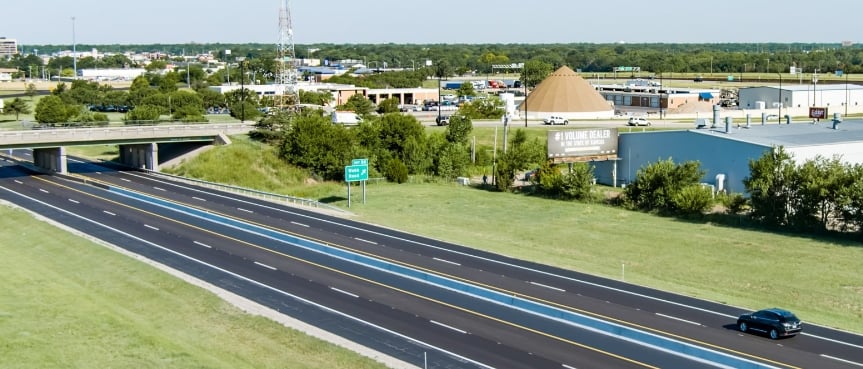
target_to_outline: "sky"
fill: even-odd
[[[714,1],[680,0],[624,0],[608,1],[562,0],[385,0],[363,1],[333,0],[326,1],[290,0],[295,44],[331,43],[340,44],[372,44],[587,43],[838,43],[844,41],[863,42],[863,28],[858,25],[863,3],[857,0],[736,0]],[[89,44],[266,43],[277,43],[279,9],[284,0],[3,0],[0,9],[0,37],[15,38],[21,44],[72,44],[74,34],[76,44]]]

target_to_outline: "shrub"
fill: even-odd
[[[693,184],[685,187],[673,194],[672,199],[671,199],[674,206],[681,214],[700,214],[709,209],[713,202],[712,194],[712,190],[708,187],[697,184]]]
[[[384,175],[388,181],[399,183],[399,184],[407,182],[408,178],[408,169],[406,165],[397,158],[392,158],[388,160],[387,164],[384,169]]]

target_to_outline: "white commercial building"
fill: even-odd
[[[847,103],[849,113],[863,111],[863,86],[852,84],[793,84],[795,85],[771,86],[749,87],[739,88],[739,108],[747,110],[779,109],[781,100],[781,109],[787,109],[781,115],[806,115],[809,107],[827,107],[829,113],[845,113]]]
[[[133,80],[137,77],[145,74],[146,70],[142,68],[116,68],[112,69],[78,69],[78,77],[91,80]]]
[[[6,57],[18,54],[18,47],[17,40],[4,37],[0,37],[0,57]]]

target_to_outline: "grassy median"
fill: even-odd
[[[7,369],[30,368],[384,368],[381,364],[283,326],[268,319],[249,315],[208,292],[135,260],[36,220],[28,213],[0,205],[4,228],[0,235],[0,281],[3,291],[0,295],[0,366]]]

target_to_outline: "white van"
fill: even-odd
[[[356,113],[352,111],[334,111],[331,116],[333,124],[356,125],[362,122],[362,117]]]

